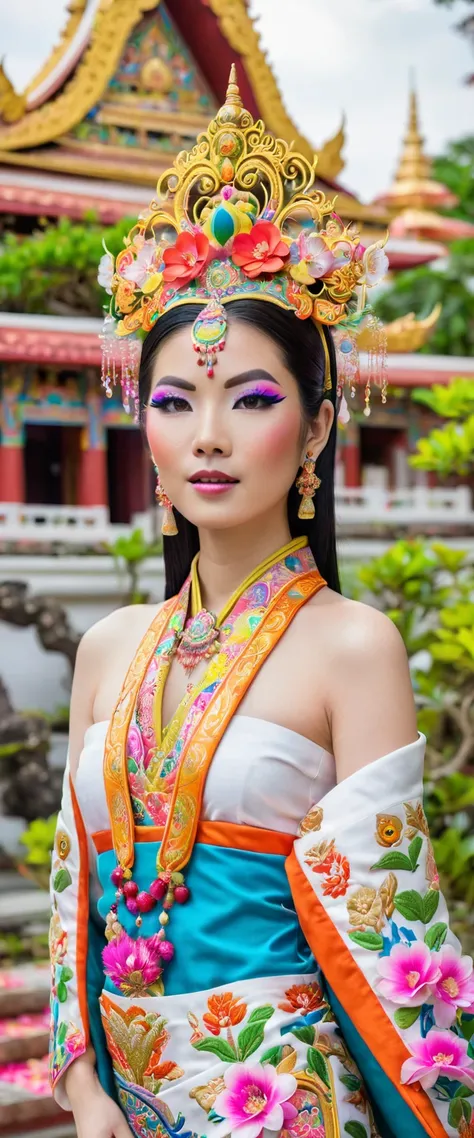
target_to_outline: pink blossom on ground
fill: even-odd
[[[474,986],[473,963],[472,958],[466,955],[461,956],[452,945],[444,945],[436,955],[440,971],[440,975],[434,989],[434,1011],[436,1023],[441,1027],[448,1028],[455,1021],[457,1008],[473,1010],[474,1000]]]
[[[392,1002],[403,1005],[419,1006],[430,999],[434,985],[441,974],[435,956],[422,941],[410,945],[398,944],[393,947],[389,956],[382,957],[377,961],[378,970],[382,978],[378,984],[379,993]]]
[[[451,1031],[442,1031],[432,1027],[424,1039],[419,1039],[408,1045],[413,1055],[403,1063],[401,1074],[402,1083],[410,1084],[419,1081],[425,1090],[431,1089],[440,1075],[448,1077],[474,1089],[474,1061],[467,1056],[468,1042],[457,1036]]]
[[[262,1130],[279,1131],[297,1116],[297,1109],[288,1101],[297,1089],[296,1079],[291,1074],[278,1074],[275,1068],[269,1064],[263,1065],[230,1064],[224,1075],[226,1089],[218,1095],[214,1104],[214,1110],[224,1118],[229,1127],[231,1138],[258,1138]]]

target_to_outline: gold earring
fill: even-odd
[[[296,481],[296,486],[302,497],[298,512],[298,517],[302,520],[307,520],[312,519],[315,515],[315,507],[313,499],[314,495],[321,484],[321,480],[315,473],[315,460],[310,454],[306,454],[301,473]]]
[[[171,501],[161,485],[159,473],[155,465],[155,470],[157,475],[157,479],[155,491],[155,496],[158,503],[164,510],[164,514],[161,531],[164,536],[174,536],[178,534],[178,530],[172,504]]]

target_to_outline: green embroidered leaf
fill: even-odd
[[[57,986],[57,997],[60,1003],[64,1003],[67,999],[67,989],[65,984],[61,979]]]
[[[226,1041],[213,1037],[201,1040],[193,1044],[194,1048],[199,1051],[208,1051],[218,1056],[222,1061],[229,1062],[236,1062],[237,1057],[234,1051]]]
[[[428,890],[423,899],[423,918],[425,925],[432,919],[438,908],[440,895],[438,890]]]
[[[474,1048],[472,1036],[471,1038],[468,1045],[467,1054],[470,1058],[474,1059]]]
[[[474,1034],[474,1016],[463,1014],[460,1019],[460,1026],[462,1034],[465,1039],[469,1041]]]
[[[64,1043],[66,1038],[67,1030],[67,1025],[64,1021],[59,1024],[57,1035],[57,1044],[61,1047]]]
[[[329,1072],[326,1060],[322,1054],[315,1047],[310,1047],[307,1052],[308,1058],[308,1065],[310,1070],[316,1073],[329,1089],[331,1087]]]
[[[340,1081],[349,1091],[354,1092],[359,1090],[361,1086],[361,1080],[355,1076],[350,1074],[345,1074],[347,1075],[340,1076]]]
[[[367,1131],[364,1125],[357,1121],[350,1121],[345,1124],[344,1128],[344,1132],[351,1136],[351,1138],[367,1138]]]
[[[395,895],[394,902],[396,909],[400,912],[402,916],[411,921],[424,920],[423,898],[416,890],[409,890]]]
[[[65,867],[61,867],[56,873],[53,880],[53,890],[59,893],[65,890],[68,886],[72,884],[72,880],[71,875]]]
[[[240,1061],[244,1061],[264,1042],[264,1032],[263,1025],[259,1024],[249,1024],[238,1034],[237,1043],[238,1057]]]
[[[464,1099],[461,1100],[464,1119],[468,1122],[470,1122],[472,1117],[472,1108],[470,1104]]]
[[[65,983],[69,982],[73,977],[73,971],[67,966],[62,966],[60,979]]]
[[[438,922],[428,930],[424,938],[424,942],[431,950],[438,951],[443,944],[446,938],[448,929],[446,924],[442,922]]]
[[[349,938],[362,947],[374,951],[381,951],[383,948],[383,939],[381,935],[373,931],[356,931],[349,933]]]
[[[386,869],[403,869],[411,872],[413,869],[412,863],[409,856],[406,855],[399,851],[392,851],[382,856],[382,857],[378,862],[371,866],[372,871],[373,870],[381,868]]]
[[[270,1005],[263,1005],[253,1010],[248,1019],[248,1025],[259,1024],[263,1024],[273,1016],[275,1009]]]
[[[312,1045],[314,1041],[315,1031],[314,1027],[307,1025],[302,1025],[304,1026],[292,1030],[291,1034],[305,1044]]]
[[[418,1019],[421,1009],[419,1006],[414,1008],[400,1008],[395,1012],[394,1019],[398,1027],[402,1029],[407,1029]]]
[[[418,865],[418,858],[422,848],[423,842],[422,836],[418,835],[410,842],[408,853],[413,873],[415,871]]]
[[[454,1098],[449,1105],[448,1118],[448,1123],[450,1126],[457,1127],[460,1123],[463,1117],[462,1103],[460,1099]]]
[[[469,1098],[474,1094],[474,1090],[462,1084],[456,1091],[453,1097],[456,1098]]]
[[[262,1064],[266,1062],[273,1066],[277,1066],[281,1060],[283,1047],[281,1046],[275,1046],[268,1049],[261,1057],[259,1061]]]

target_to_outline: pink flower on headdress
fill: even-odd
[[[367,286],[375,286],[385,275],[389,266],[389,261],[387,256],[382,248],[375,246],[364,251],[364,264]]]
[[[381,957],[377,962],[378,970],[382,977],[378,984],[380,994],[392,1002],[403,1005],[420,1006],[430,998],[433,986],[440,977],[440,970],[435,956],[423,942],[416,942],[411,945],[398,944],[393,947],[389,956]]]
[[[103,949],[102,956],[105,972],[124,995],[133,998],[154,994],[153,988],[162,973],[162,963],[160,951],[160,942],[158,934],[148,938],[140,937],[134,940],[123,932],[119,938],[111,942]]]
[[[163,280],[176,283],[178,287],[185,285],[200,275],[205,265],[209,250],[209,240],[202,232],[191,233],[186,231],[179,234],[174,245],[164,250],[163,259],[165,266],[163,273]]]
[[[301,259],[290,271],[293,278],[302,284],[311,284],[317,279],[330,274],[336,263],[332,252],[322,238],[315,233],[307,234],[303,232],[299,235],[297,242]]]
[[[403,1063],[401,1074],[401,1083],[410,1084],[419,1081],[426,1091],[434,1086],[439,1076],[443,1075],[452,1080],[456,1080],[474,1089],[474,1061],[467,1056],[468,1041],[456,1036],[454,1032],[431,1029],[425,1039],[419,1039],[408,1045],[413,1056]]]
[[[473,963],[471,957],[467,955],[461,956],[452,945],[445,945],[436,955],[439,963],[440,975],[434,990],[434,1011],[436,1023],[441,1027],[446,1028],[451,1026],[455,1019],[457,1007],[472,1012],[474,1003],[474,986]]]
[[[156,255],[157,251],[154,239],[148,239],[139,247],[138,252],[132,263],[128,265],[122,270],[121,275],[141,289],[145,283],[149,274],[156,269]]]
[[[273,275],[282,269],[290,251],[288,246],[281,238],[281,233],[277,226],[267,221],[259,221],[252,228],[250,232],[237,234],[233,241],[232,258],[234,262],[250,279],[254,279],[263,274]]]
[[[114,259],[111,253],[106,250],[99,262],[97,280],[99,285],[104,288],[109,295],[112,295],[112,291],[111,286],[114,273]]]
[[[252,1066],[241,1063],[230,1064],[223,1077],[227,1088],[217,1096],[213,1108],[227,1123],[232,1138],[258,1138],[263,1129],[271,1131],[280,1131],[297,1116],[298,1110],[288,1101],[297,1089],[297,1082],[292,1074],[278,1074],[275,1068],[269,1064]]]

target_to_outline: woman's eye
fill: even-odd
[[[168,395],[170,396],[159,397],[154,400],[153,396],[150,402],[150,406],[165,412],[183,412],[191,409],[189,403],[185,398],[176,396]]]
[[[234,405],[234,408],[257,409],[272,405],[272,404],[280,402],[283,397],[281,397],[276,394],[275,395],[256,393],[250,393],[240,397]]]

